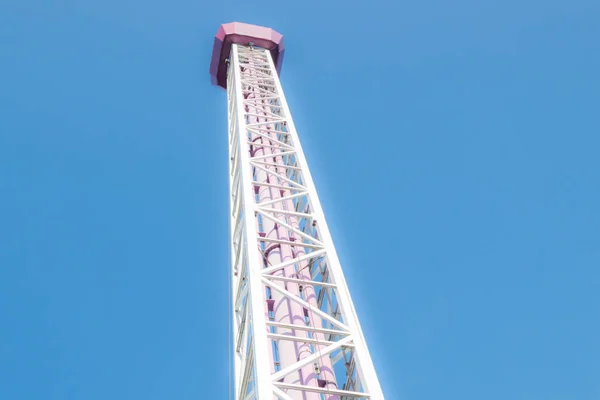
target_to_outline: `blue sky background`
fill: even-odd
[[[228,363],[226,93],[210,85],[208,72],[213,36],[221,23],[237,20],[274,27],[285,35],[287,50],[282,79],[387,398],[413,400],[551,400],[600,398],[600,8],[598,1],[476,0],[400,2],[374,0],[361,4],[350,1],[240,2],[105,0],[54,1],[11,0],[0,2],[0,400],[159,400],[226,399]]]

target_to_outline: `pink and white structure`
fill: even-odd
[[[233,377],[231,399],[240,400],[340,400],[361,399],[380,400],[384,398],[349,292],[303,151],[278,77],[284,54],[283,36],[269,28],[234,22],[222,25],[215,38],[210,72],[213,83],[227,90],[228,94],[231,279]]]

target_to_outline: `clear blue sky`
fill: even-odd
[[[185,0],[161,1],[119,0],[8,0],[0,3],[0,400],[161,400],[227,399],[227,176],[225,92],[210,86],[208,68],[213,38],[219,24],[235,20],[271,26],[284,34],[287,47],[282,79],[387,397],[391,400],[593,400],[600,399],[600,4],[596,1],[476,0],[403,2],[374,0],[360,4],[350,1],[258,2]]]

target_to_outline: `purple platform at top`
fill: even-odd
[[[283,59],[284,50],[283,37],[281,34],[269,28],[237,22],[233,22],[221,25],[215,37],[210,68],[211,82],[215,85],[226,88],[227,84],[227,67],[226,60],[229,58],[232,44],[249,45],[252,41],[255,46],[270,50],[277,72],[280,72]]]

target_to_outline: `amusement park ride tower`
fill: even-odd
[[[212,83],[227,90],[228,115],[230,231],[233,377],[231,400],[356,400],[360,399],[383,400],[383,395],[315,188],[278,76],[283,60],[284,48],[282,35],[268,28],[234,22],[222,25],[215,38],[210,71]]]

